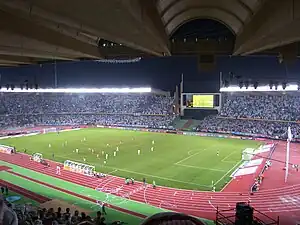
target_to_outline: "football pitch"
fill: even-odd
[[[170,134],[99,128],[91,128],[65,132],[43,134],[32,136],[4,139],[0,141],[1,144],[15,146],[18,152],[22,152],[25,148],[28,154],[37,153],[42,153],[44,158],[62,162],[69,160],[80,162],[96,166],[96,171],[126,178],[133,178],[141,181],[144,177],[149,184],[155,181],[157,185],[187,189],[204,190],[212,190],[212,181],[217,190],[221,190],[228,181],[230,181],[230,176],[241,163],[242,151],[247,148],[253,148],[258,147],[260,143],[250,140],[228,139]],[[104,159],[108,153],[108,160]]]

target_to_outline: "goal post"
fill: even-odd
[[[65,160],[63,169],[69,171],[82,174],[88,176],[94,176],[95,168],[95,166],[87,164],[77,162],[69,160]]]

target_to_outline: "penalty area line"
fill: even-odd
[[[215,186],[221,181],[232,171],[238,166],[239,166],[242,161],[241,159],[240,161],[235,164],[229,171],[226,171],[228,172],[224,174],[219,180],[214,183]]]
[[[221,173],[227,172],[227,170],[213,169],[214,168],[201,167],[189,165],[175,163],[174,165],[185,167],[190,168],[198,169],[202,170],[206,170],[218,172],[223,172]]]
[[[105,174],[110,175],[118,171],[118,169],[114,169],[114,170]]]
[[[232,163],[232,161],[227,161],[226,159],[230,158],[230,157],[236,153],[238,151],[234,151],[232,152],[226,156],[221,160],[221,162],[230,163]]]
[[[200,150],[197,152],[193,154],[191,154],[188,156],[174,163],[175,164],[179,164],[197,155],[203,152],[204,151],[208,150],[207,149],[204,149]],[[188,155],[191,151],[195,151],[193,150],[192,150],[188,152]]]

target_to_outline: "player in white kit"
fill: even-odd
[[[151,151],[154,151],[154,147],[151,147]]]
[[[60,166],[57,165],[56,169],[56,173],[57,175],[61,175],[61,170]]]
[[[142,150],[138,150],[138,155],[140,155],[141,151]]]
[[[153,146],[155,142],[153,141],[155,140],[152,140],[152,144]]]

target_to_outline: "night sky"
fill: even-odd
[[[287,81],[292,80],[299,80],[300,64],[300,60],[295,64],[287,66],[279,63],[277,57],[237,57],[221,56],[216,59],[216,67],[214,71],[210,72],[206,72],[199,70],[197,57],[167,57],[143,59],[138,63],[118,64],[102,63],[94,61],[74,62],[65,62],[56,64],[56,71],[59,87],[75,87],[134,86],[150,86],[156,88],[171,91],[175,91],[175,86],[180,84],[181,73],[185,76],[185,92],[218,92],[219,74],[222,72],[225,78],[230,73],[249,79],[254,80],[265,78],[263,80],[278,79]],[[1,80],[1,85],[12,84],[18,85],[26,80],[33,83],[37,82],[40,87],[54,87],[55,64],[52,62],[41,65],[36,65],[24,66],[16,68],[0,68]],[[199,20],[187,23],[175,32],[172,38],[199,38],[230,39],[234,37],[228,28],[217,22],[209,20]]]

